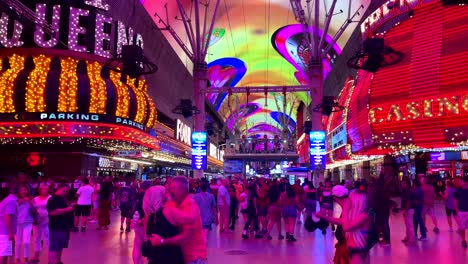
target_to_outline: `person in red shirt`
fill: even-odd
[[[150,239],[153,246],[164,244],[173,245],[181,245],[186,264],[205,264],[207,259],[207,248],[206,239],[204,235],[200,213],[198,206],[194,200],[188,195],[189,185],[188,179],[184,176],[178,176],[173,178],[169,188],[170,188],[171,201],[167,202],[165,206],[174,206],[180,210],[187,216],[193,215],[193,222],[187,224],[181,225],[181,233],[173,237],[163,239],[157,235],[153,235]]]

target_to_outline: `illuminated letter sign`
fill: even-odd
[[[317,168],[325,169],[326,165],[326,136],[325,131],[311,131],[309,136],[310,138],[310,164],[311,170],[315,170]]]
[[[192,137],[191,127],[190,127],[182,122],[181,120],[177,120],[176,131],[176,139],[188,145],[191,145],[191,135]]]
[[[194,132],[192,135],[192,169],[202,170],[206,169],[207,165],[207,133],[205,132]]]
[[[20,4],[25,3],[32,10],[28,10],[37,16],[34,25],[24,24],[13,17],[4,12],[0,16],[0,47],[7,48],[19,47],[23,48],[38,47],[43,48],[66,49],[78,52],[90,53],[103,57],[110,58],[112,53],[121,54],[122,45],[137,45],[143,48],[143,37],[139,34],[135,33],[133,29],[123,24],[122,22],[113,20],[102,13],[102,11],[109,11],[110,7],[106,0],[81,0],[75,1],[59,0],[55,1],[37,0],[33,1],[29,0],[19,0]],[[52,32],[46,32],[42,25],[45,23],[50,25]],[[28,2],[36,2],[31,4]]]

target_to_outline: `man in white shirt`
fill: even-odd
[[[78,198],[77,204],[75,208],[75,227],[71,231],[77,232],[79,227],[80,221],[80,217],[82,217],[83,223],[81,230],[83,232],[85,232],[88,219],[91,213],[92,202],[92,198],[94,191],[93,187],[90,186],[88,177],[82,180],[83,185],[78,189],[76,194]]]
[[[220,216],[219,222],[220,226],[220,231],[223,232],[227,228],[228,228],[229,215],[230,201],[230,197],[229,193],[227,189],[229,185],[229,183],[227,179],[223,179],[221,185],[218,190],[217,198],[219,212]]]

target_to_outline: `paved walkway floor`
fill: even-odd
[[[334,237],[330,231],[325,237],[319,232],[309,233],[305,231],[302,225],[297,225],[298,231],[296,236],[298,241],[294,243],[288,243],[276,239],[276,233],[272,234],[274,238],[272,241],[258,240],[253,239],[245,241],[241,239],[240,229],[242,223],[238,223],[235,233],[220,233],[213,230],[209,233],[208,240],[209,264],[250,264],[323,263],[331,263],[334,251]],[[395,214],[391,218],[392,245],[384,248],[377,245],[371,252],[371,263],[400,264],[406,263],[417,264],[429,264],[434,263],[449,264],[468,264],[468,250],[462,248],[458,235],[454,232],[449,232],[443,208],[441,204],[436,207],[441,233],[437,234],[430,231],[428,235],[428,241],[418,243],[408,247],[399,241],[404,237],[404,226],[401,215]],[[65,251],[63,260],[65,264],[79,263],[94,264],[132,264],[131,255],[133,243],[133,233],[121,234],[119,230],[118,212],[113,212],[113,221],[110,231],[95,231],[95,225],[91,225],[86,233],[72,233],[70,248]],[[45,255],[40,263],[47,263]],[[429,219],[429,230],[434,227]]]

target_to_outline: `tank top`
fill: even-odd
[[[322,194],[322,203],[327,204],[333,204],[333,197],[330,189],[325,189],[323,193]]]
[[[306,199],[311,200],[316,200],[317,195],[315,187],[314,189],[310,189],[307,187],[306,191],[305,189],[306,195]]]
[[[154,246],[151,251],[149,258],[149,264],[184,264],[184,260],[182,250],[180,246],[172,245],[161,245],[159,246]],[[159,235],[162,239],[173,237],[179,234],[180,232],[179,228],[171,224],[163,213],[162,207],[156,214],[149,215],[147,227],[147,232],[148,236],[155,234]]]

